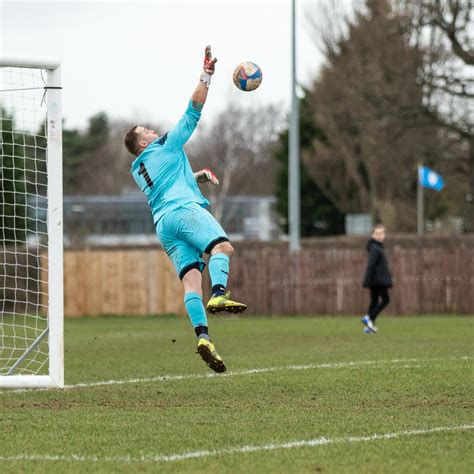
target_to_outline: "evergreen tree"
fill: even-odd
[[[25,135],[15,131],[14,116],[0,105],[0,122],[1,126],[0,135],[0,240],[4,246],[26,241],[27,225],[27,215],[28,209],[26,200],[25,169],[25,152],[26,146]]]
[[[305,237],[321,235],[331,235],[344,233],[344,214],[337,209],[325,196],[307,172],[305,166],[300,166],[301,208],[301,235]],[[277,198],[276,210],[281,217],[282,229],[288,233],[288,163],[289,141],[289,130],[285,129],[280,133],[279,140],[280,145],[275,156],[280,164],[276,179],[275,194]],[[300,103],[300,143],[302,152],[308,148],[316,138],[325,140],[321,130],[316,126],[308,109],[308,104],[305,96]]]
[[[64,195],[79,194],[89,187],[91,171],[94,167],[98,166],[96,153],[107,141],[110,131],[110,126],[108,118],[105,113],[101,112],[90,118],[87,130],[82,133],[77,129],[70,129],[64,128],[63,133],[63,167]]]

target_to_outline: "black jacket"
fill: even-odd
[[[372,287],[392,287],[392,279],[388,264],[388,261],[385,253],[383,244],[373,239],[370,239],[367,244],[368,258],[367,266],[363,282],[363,287],[367,288]]]

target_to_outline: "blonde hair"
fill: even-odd
[[[375,231],[375,230],[380,229],[386,229],[385,225],[381,223],[378,223],[374,225],[371,232],[372,235]]]

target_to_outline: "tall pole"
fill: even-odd
[[[299,103],[296,90],[297,86],[296,71],[296,0],[292,0],[292,109],[290,125],[289,144],[289,180],[288,184],[289,214],[289,245],[290,251],[300,251],[300,161],[299,156],[300,152],[299,137]]]
[[[424,206],[423,191],[423,187],[420,182],[420,176],[421,164],[418,164],[417,169],[417,232],[418,236],[422,237],[424,230]]]

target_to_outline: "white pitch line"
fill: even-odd
[[[469,360],[470,356],[459,356],[461,357],[429,358],[413,358],[382,360],[366,360],[316,364],[279,366],[279,367],[256,368],[239,371],[227,372],[223,374],[210,373],[200,374],[166,375],[150,377],[118,380],[110,380],[86,383],[81,383],[69,385],[65,385],[64,389],[69,389],[88,388],[102,386],[134,384],[142,383],[165,382],[199,379],[224,378],[230,377],[270,373],[295,370],[326,369],[335,369],[358,368],[366,366],[390,365],[403,364],[401,368],[415,368],[419,365],[405,365],[411,363],[417,364],[435,361],[458,360]],[[0,391],[0,394],[37,391],[47,391],[52,389],[37,388],[25,389],[17,389]]]
[[[417,363],[425,361],[427,362],[435,360],[446,360],[446,358],[429,358],[425,359],[400,359],[384,360],[355,361],[331,363],[298,365],[292,365],[276,367],[258,368],[237,371],[227,372],[223,374],[210,373],[200,374],[168,375],[145,378],[103,381],[80,384],[66,385],[65,388],[69,389],[95,387],[96,386],[142,383],[176,381],[194,379],[201,379],[216,378],[240,376],[278,372],[289,370],[331,369],[340,369],[370,365],[408,363],[413,362]],[[466,360],[470,358],[466,356],[449,358],[449,360]]]
[[[381,434],[374,434],[366,436],[355,436],[331,438],[322,437],[308,440],[297,440],[280,443],[272,443],[261,445],[250,445],[239,447],[226,448],[221,450],[210,450],[194,451],[168,455],[160,454],[136,457],[130,456],[108,456],[104,457],[80,455],[30,455],[0,456],[1,462],[16,461],[82,462],[131,463],[144,463],[177,462],[192,459],[250,453],[307,447],[315,447],[332,444],[354,443],[396,439],[404,437],[458,431],[474,430],[474,424],[464,424],[455,426],[446,426],[423,429],[417,429]]]

